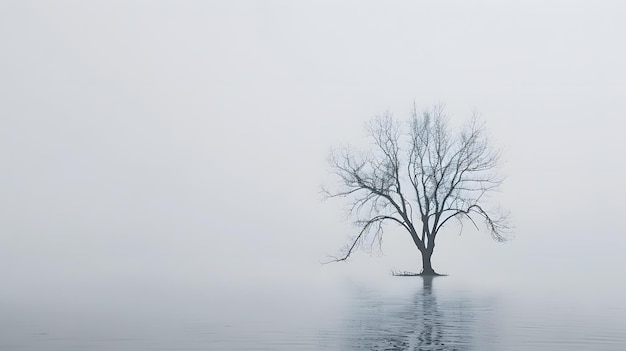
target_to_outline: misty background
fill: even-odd
[[[391,226],[385,233],[382,256],[359,252],[346,264],[320,265],[327,255],[336,254],[355,230],[346,219],[342,200],[321,201],[320,186],[335,184],[325,160],[332,146],[348,143],[365,145],[364,122],[388,109],[398,118],[407,118],[415,103],[419,110],[443,102],[453,124],[461,124],[479,110],[495,145],[504,151],[501,173],[508,178],[493,200],[511,212],[516,239],[502,245],[492,241],[487,231],[451,226],[441,234],[432,260],[436,271],[492,288],[505,285],[543,294],[576,288],[578,294],[626,291],[622,271],[626,265],[624,209],[626,84],[625,5],[617,1],[436,2],[314,1],[1,1],[0,14],[0,299],[6,313],[20,306],[81,306],[97,296],[104,305],[149,292],[165,294],[174,305],[220,290],[234,300],[256,294],[290,293],[296,301],[301,293],[347,281],[375,283],[387,279],[390,269],[420,271],[420,256],[407,234]]]

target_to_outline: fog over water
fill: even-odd
[[[626,334],[625,267],[626,225],[622,218],[625,179],[626,51],[621,44],[626,6],[619,1],[532,1],[516,4],[498,2],[248,1],[225,2],[175,1],[2,1],[0,9],[0,349],[22,350],[113,349],[425,349],[526,349],[530,342],[537,349],[623,349]],[[327,255],[336,254],[355,230],[346,219],[342,200],[321,202],[320,185],[335,185],[326,160],[332,145],[367,145],[363,124],[379,112],[392,111],[397,118],[408,117],[414,102],[421,109],[443,102],[454,126],[463,123],[475,110],[480,112],[495,145],[503,149],[504,186],[489,200],[511,211],[516,237],[505,245],[493,242],[486,230],[452,225],[440,234],[432,261],[436,271],[450,275],[432,280],[390,277],[390,269],[420,271],[421,259],[409,236],[395,227],[386,231],[381,255],[357,252],[348,263],[320,265]]]

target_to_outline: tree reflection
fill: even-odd
[[[424,283],[411,297],[396,298],[377,296],[361,296],[350,316],[344,336],[345,343],[343,349],[356,350],[465,350],[473,349],[473,335],[476,328],[477,307],[471,299],[457,298],[438,298],[437,291],[433,289],[434,279],[446,279],[431,277],[417,277]]]

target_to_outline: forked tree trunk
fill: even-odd
[[[425,249],[424,251],[420,250],[422,257],[422,270],[420,274],[423,275],[437,275],[437,273],[433,270],[431,262],[432,253],[433,253],[432,249]]]

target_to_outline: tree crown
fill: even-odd
[[[500,152],[491,147],[483,124],[475,114],[463,127],[454,133],[448,126],[448,118],[442,107],[436,106],[420,114],[414,109],[408,123],[403,124],[392,117],[391,113],[380,114],[365,126],[373,145],[372,150],[360,151],[348,147],[332,150],[329,159],[330,168],[340,181],[338,191],[322,190],[327,197],[343,197],[349,199],[348,214],[354,218],[354,224],[361,229],[351,240],[342,257],[333,259],[337,261],[346,260],[356,247],[369,248],[381,243],[384,223],[393,222],[407,230],[421,252],[434,249],[435,239],[440,230],[453,219],[462,224],[466,220],[478,227],[476,220],[483,219],[493,239],[499,242],[507,240],[510,228],[502,211],[491,211],[484,207],[484,201],[488,193],[497,189],[504,179],[497,174]]]

